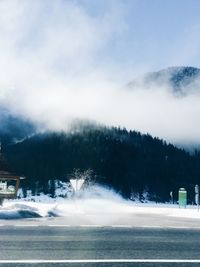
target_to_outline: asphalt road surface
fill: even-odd
[[[200,266],[200,230],[159,228],[111,227],[73,227],[49,225],[48,226],[24,225],[20,225],[0,226],[0,267],[23,267],[27,266],[32,267],[38,266],[43,267],[52,267],[70,266],[77,267],[112,266],[154,267],[181,267]]]

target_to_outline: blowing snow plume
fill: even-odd
[[[69,223],[70,220],[72,224],[97,224],[99,223],[104,225],[112,222],[124,216],[124,214],[129,214],[131,210],[132,203],[129,201],[124,200],[120,195],[116,194],[113,190],[97,185],[92,185],[83,190],[80,197],[76,198],[70,198],[66,199],[60,198],[53,199],[43,195],[36,197],[31,197],[32,202],[28,199],[12,201],[5,202],[3,208],[0,209],[0,219],[15,219],[30,218],[55,217],[66,217]]]
[[[60,1],[51,1],[2,0],[0,4],[0,71],[1,75],[0,82],[0,105],[6,108],[15,116],[22,116],[36,123],[40,129],[61,130],[68,130],[72,121],[76,119],[94,121],[106,125],[119,126],[137,130],[164,138],[173,142],[199,143],[200,130],[197,126],[200,113],[199,101],[200,97],[199,90],[194,89],[189,93],[181,97],[175,96],[170,90],[171,84],[166,80],[161,84],[152,83],[148,91],[146,90],[147,84],[143,82],[133,90],[125,86],[132,78],[142,71],[139,65],[133,68],[134,56],[131,64],[118,58],[119,54],[124,55],[130,44],[127,39],[130,31],[135,26],[128,23],[128,12],[131,1],[105,1],[95,14],[88,8],[87,1]],[[144,71],[150,68],[144,67]]]
[[[34,198],[35,202],[31,202],[30,199],[8,201],[4,203],[4,207],[0,209],[0,221],[5,220],[28,219],[29,220],[23,220],[23,225],[30,225],[30,219],[34,225],[36,220],[36,225],[45,225],[48,220],[51,226],[59,224],[59,226],[71,226],[94,227],[104,226],[121,227],[130,227],[134,226],[141,227],[147,227],[147,220],[149,225],[163,227],[183,227],[183,221],[191,227],[191,222],[198,227],[199,219],[199,214],[195,206],[187,206],[187,209],[180,209],[178,205],[166,204],[157,204],[153,202],[144,203],[138,202],[134,202],[125,200],[113,191],[98,185],[93,185],[83,191],[80,198],[74,199],[53,199],[43,195]],[[13,223],[6,221],[7,226]],[[14,222],[17,226],[17,221]],[[184,220],[185,217],[188,221]]]

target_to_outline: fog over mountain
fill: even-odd
[[[165,47],[165,43],[161,42],[161,50],[150,49],[148,54],[153,56],[148,59],[146,43],[151,44],[148,35],[149,31],[143,31],[142,25],[136,26],[143,20],[133,21],[137,15],[137,6],[132,3],[136,1],[95,1],[93,8],[85,1],[48,1],[2,0],[0,4],[0,74],[0,106],[14,117],[18,117],[33,122],[40,131],[50,130],[54,131],[69,130],[74,120],[84,121],[86,120],[108,126],[124,127],[157,136],[173,143],[182,145],[189,144],[198,145],[200,141],[200,128],[198,127],[200,112],[199,70],[195,68],[176,67],[161,71],[150,73],[139,80],[140,75],[153,70],[158,70],[165,66],[176,66],[188,62],[196,62],[188,59],[190,54],[187,50],[187,61],[180,60],[181,56],[186,50],[187,41],[191,45],[190,35],[181,30],[182,37],[187,36],[187,40],[178,37],[178,43],[174,43],[177,58],[173,55],[173,60],[168,60],[169,50]],[[191,60],[198,54],[199,49],[192,48]],[[140,84],[131,89],[127,84],[133,81]],[[142,17],[151,23],[151,18],[143,15]],[[151,24],[152,29],[153,35],[155,27]],[[193,27],[190,32],[195,34]],[[145,12],[142,7],[139,12]],[[137,45],[135,35],[139,40]],[[179,39],[185,44],[179,44]],[[166,12],[165,8],[159,11]],[[141,55],[146,54],[146,59]],[[135,16],[131,15],[134,10]],[[152,10],[151,15],[156,11]],[[180,52],[183,46],[184,51]],[[167,27],[163,21],[163,26]]]
[[[200,57],[200,37],[199,5],[196,0],[178,2],[171,0],[163,2],[160,6],[160,0],[151,1],[141,0],[64,0],[36,0],[32,1],[22,0],[0,0],[0,138],[5,156],[15,170],[28,178],[25,187],[37,192],[45,192],[54,195],[55,179],[67,181],[74,169],[84,172],[92,169],[96,181],[111,186],[128,198],[134,193],[148,191],[153,199],[168,200],[170,190],[176,190],[181,186],[187,186],[192,197],[194,185],[199,182],[200,172],[199,161],[200,155],[197,150],[200,146],[200,127],[198,127],[200,115],[200,71],[199,67]],[[181,148],[189,148],[194,154]]]
[[[171,67],[155,72],[151,72],[144,75],[139,79],[134,81],[130,82],[127,86],[132,89],[137,89],[138,87],[147,88],[158,87],[162,87],[160,88],[167,86],[175,96],[184,96],[192,94],[197,94],[200,89],[200,69],[193,67],[185,67],[181,66],[183,67]]]
[[[71,90],[69,89],[55,92],[55,97],[48,93],[48,99],[43,102],[46,93],[36,101],[33,102],[26,99],[20,99],[20,106],[10,106],[9,102],[12,98],[7,99],[6,104],[3,100],[1,104],[2,110],[1,127],[3,131],[6,130],[6,117],[9,114],[15,118],[21,118],[25,121],[32,122],[36,131],[69,131],[74,123],[78,121],[83,121],[108,126],[125,127],[129,130],[137,130],[143,133],[149,133],[154,136],[157,136],[182,147],[189,148],[199,147],[200,141],[200,129],[197,127],[200,114],[200,108],[199,104],[200,98],[200,69],[192,67],[171,67],[160,71],[148,73],[138,77],[120,88],[115,87],[111,87],[105,84],[104,88],[83,88]],[[37,92],[32,91],[32,97],[35,99]]]

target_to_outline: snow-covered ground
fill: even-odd
[[[16,200],[6,200],[0,210],[0,219],[14,219],[27,218],[54,217],[85,216],[96,216],[103,221],[103,218],[118,216],[122,217],[138,215],[165,216],[166,218],[175,217],[200,220],[200,212],[198,212],[196,206],[187,206],[187,208],[179,208],[178,205],[166,204],[157,204],[152,202],[142,203],[124,200],[124,199],[113,191],[96,185],[93,185],[82,192],[80,197],[74,198],[67,198],[57,197],[53,199],[46,195],[34,196],[30,196],[24,199]]]

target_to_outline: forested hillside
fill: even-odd
[[[23,186],[29,188],[33,191],[48,193],[48,181],[56,179],[64,181],[68,181],[70,174],[77,169],[81,172],[89,169],[93,171],[91,177],[96,182],[110,186],[127,198],[134,192],[138,192],[142,194],[144,190],[150,192],[150,198],[157,201],[165,201],[169,200],[169,191],[177,192],[179,187],[186,187],[189,192],[189,198],[193,198],[194,185],[200,182],[200,157],[199,153],[191,155],[187,152],[163,141],[159,139],[133,131],[127,131],[126,129],[97,127],[86,127],[81,130],[70,133],[54,133],[38,134],[23,141],[18,143],[6,145],[4,149],[7,159],[12,167],[15,171],[26,176],[27,178]]]
[[[177,193],[178,187],[185,187],[188,191],[190,200],[193,201],[194,197],[194,188],[195,184],[200,184],[200,153],[197,151],[192,154],[176,147],[158,138],[154,138],[150,135],[118,128],[107,128],[79,121],[78,126],[67,132],[54,132],[38,133],[38,124],[27,120],[21,117],[14,116],[6,109],[0,106],[0,139],[2,143],[3,151],[12,169],[16,172],[27,177],[23,183],[23,187],[31,189],[33,193],[45,192],[53,195],[55,178],[64,181],[68,181],[71,174],[78,169],[79,173],[89,170],[93,181],[110,186],[127,198],[135,194],[134,193],[142,195],[144,191],[148,192],[151,199],[159,201],[168,201],[170,190]],[[156,72],[148,73],[141,79],[136,79],[123,88],[123,90],[141,90],[151,88],[153,93],[154,88],[161,90],[166,87],[177,100],[185,99],[186,95],[195,95],[199,94],[200,69],[192,67],[172,67]],[[181,145],[189,147],[193,144],[184,144],[184,140]]]

